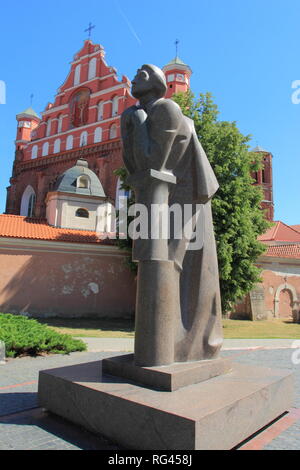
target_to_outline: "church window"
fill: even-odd
[[[33,159],[37,158],[38,154],[38,147],[39,146],[35,145],[32,147],[32,151],[31,158]]]
[[[49,143],[47,142],[43,144],[42,151],[42,156],[47,156],[49,152]]]
[[[58,119],[58,127],[57,131],[59,134],[62,130],[63,117],[61,114]]]
[[[101,142],[102,138],[102,129],[103,128],[99,127],[97,128],[96,129],[94,135],[94,143],[96,143]]]
[[[89,176],[83,175],[77,179],[77,187],[79,188],[88,189],[90,185],[90,181],[88,177]]]
[[[74,86],[78,85],[80,82],[80,78],[81,66],[80,64],[76,66],[74,76]]]
[[[116,124],[113,124],[110,128],[109,138],[112,139],[116,138],[117,136],[117,128]]]
[[[83,88],[73,94],[70,100],[69,107],[70,105],[70,128],[79,127],[86,125],[88,121],[89,113],[89,106],[90,96],[91,92],[89,88]]]
[[[34,214],[34,210],[36,201],[36,197],[35,192],[32,186],[28,185],[25,190],[22,196],[21,203],[20,215],[26,217],[32,217]]]
[[[36,200],[36,198],[35,194],[31,194],[28,205],[27,217],[33,217],[34,213],[35,204]]]
[[[118,115],[118,96],[115,96],[112,101],[112,116],[114,116]]]
[[[54,143],[54,153],[59,153],[60,151],[61,140],[60,139],[56,139]]]
[[[88,80],[89,80],[93,79],[96,75],[97,58],[93,58],[89,63]]]
[[[104,102],[100,102],[98,105],[98,121],[99,121],[103,120],[104,108]]]
[[[75,217],[85,218],[89,218],[89,214],[88,210],[81,208],[77,210],[75,215],[77,216]]]
[[[46,131],[46,135],[47,137],[50,136],[51,130],[51,119],[48,119],[47,124]]]
[[[86,131],[82,132],[82,133],[80,137],[80,145],[81,147],[87,145],[88,135],[89,134]]]
[[[71,135],[69,135],[66,142],[66,150],[71,150],[73,147],[73,136]]]
[[[174,81],[175,76],[173,75],[175,74],[170,74],[168,77],[168,82]]]

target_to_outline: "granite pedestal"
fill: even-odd
[[[100,434],[128,449],[173,450],[231,449],[291,408],[293,401],[293,378],[291,372],[233,363],[232,371],[214,378],[170,392],[153,390],[110,375],[102,374],[101,361],[39,372],[39,402],[42,407],[95,433]]]
[[[132,381],[137,384],[145,385],[156,390],[173,391],[186,386],[202,382],[222,374],[229,372],[232,368],[232,361],[229,359],[221,358],[192,362],[175,363],[167,366],[161,366],[143,367],[135,365],[134,354],[127,354],[109,358],[102,360],[102,367],[103,373],[119,377]]]

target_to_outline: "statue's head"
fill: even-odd
[[[144,64],[138,71],[132,82],[132,94],[135,98],[139,99],[143,96],[153,92],[157,98],[162,98],[165,94],[167,90],[166,78],[162,70],[158,67],[154,65],[148,64]]]

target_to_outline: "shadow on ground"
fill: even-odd
[[[97,450],[118,450],[121,448],[111,443],[101,436],[97,436],[83,429],[68,422],[61,418],[46,411],[41,408],[37,408],[0,418],[0,427],[2,436],[0,449],[34,449],[39,450],[52,448],[57,449],[61,448],[68,449]],[[20,425],[20,429],[15,428]]]
[[[42,319],[38,318],[37,320],[41,323],[49,326],[61,328],[68,328],[77,329],[92,330],[99,329],[97,330],[109,331],[134,332],[134,319],[108,319],[82,318],[84,319],[70,318],[66,319],[62,318],[54,318]]]

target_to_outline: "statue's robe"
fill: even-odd
[[[222,344],[221,307],[217,258],[210,200],[218,189],[218,183],[205,153],[197,137],[193,121],[183,115],[178,105],[170,99],[159,99],[149,104],[143,111],[138,109],[139,119],[133,119],[133,127],[131,133],[125,127],[127,110],[123,114],[121,122],[125,164],[129,174],[136,175],[148,169],[152,169],[174,175],[177,180],[176,185],[170,185],[168,205],[178,204],[192,204],[194,217],[199,206],[198,224],[202,227],[203,242],[198,250],[187,250],[187,239],[178,240],[171,237],[168,242],[169,261],[174,261],[174,295],[177,301],[178,309],[174,314],[175,330],[175,353],[174,362],[191,361],[216,358]],[[151,253],[151,240],[142,240],[134,244],[133,259],[140,261],[152,260]],[[135,202],[144,203],[143,196]]]

